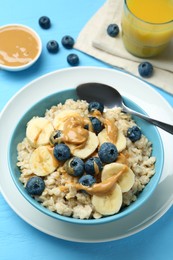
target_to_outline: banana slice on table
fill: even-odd
[[[55,117],[53,121],[53,125],[56,131],[57,130],[62,130],[64,129],[64,125],[67,119],[71,117],[78,117],[81,115],[75,111],[71,110],[63,110],[65,111],[61,111],[59,114],[58,113]]]
[[[84,159],[86,158],[94,152],[98,146],[99,143],[98,138],[95,133],[89,131],[89,134],[88,139],[84,147],[81,145],[76,145],[68,143],[69,144],[67,144],[70,149],[72,154],[75,156],[82,158],[80,159]]]
[[[42,117],[34,117],[28,122],[26,130],[26,136],[31,146],[35,148],[41,145],[45,145],[49,144],[49,139],[51,134],[54,130],[52,123],[48,120]]]
[[[130,190],[132,187],[135,181],[135,176],[132,170],[127,166],[123,164],[114,162],[116,163],[112,163],[105,165],[102,171],[102,178],[101,176],[102,181],[103,181],[108,178],[116,174],[117,174],[124,169],[124,171],[120,177],[118,179],[117,183],[120,185],[122,192],[126,192]]]
[[[122,205],[122,192],[120,187],[117,183],[113,191],[110,193],[106,195],[102,196],[93,195],[92,199],[92,203],[95,208],[95,210],[101,214],[106,216],[107,215],[112,215],[118,212],[119,212],[120,209]]]
[[[30,167],[34,174],[35,174],[38,176],[45,176],[55,171],[59,165],[59,163],[55,158],[53,154],[53,149],[52,149],[48,146],[39,146],[39,147],[35,149],[31,155],[29,163],[30,163]]]
[[[126,138],[122,132],[120,131],[118,131],[118,135],[116,143],[114,143],[117,148],[118,152],[119,152],[123,151],[126,147]],[[111,142],[111,141],[107,133],[106,129],[104,129],[98,134],[99,142],[100,147],[102,143],[107,142]]]

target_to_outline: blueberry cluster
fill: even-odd
[[[118,156],[118,152],[116,146],[109,142],[103,143],[98,151],[98,156],[94,156],[84,160],[78,157],[71,157],[70,150],[67,145],[59,141],[61,137],[62,133],[61,131],[56,131],[58,132],[54,132],[51,138],[51,141],[54,145],[54,155],[57,160],[64,162],[64,168],[66,172],[70,175],[74,177],[79,177],[78,182],[86,186],[91,186],[95,183],[97,178],[101,172],[104,164],[110,163],[116,160]],[[102,114],[105,106],[99,102],[94,101],[89,103],[88,108],[88,112],[92,115],[89,118],[91,122],[92,127],[92,131],[98,134],[104,127],[103,123],[95,116],[94,117],[94,112],[97,111]]]
[[[68,49],[72,49],[74,45],[75,42],[73,38],[69,35],[65,35],[61,40],[61,43],[64,48]],[[59,43],[55,40],[49,40],[47,44],[47,48],[48,52],[52,53],[54,54],[59,52]],[[50,18],[46,16],[43,16],[39,18],[39,25],[44,29],[49,29],[51,26],[51,22]],[[77,54],[73,53],[72,53],[67,56],[67,62],[72,66],[77,66],[79,63],[79,58]]]
[[[109,142],[104,142],[99,148],[97,152],[98,155],[94,155],[91,157],[84,160],[78,157],[71,156],[71,152],[69,146],[63,142],[63,134],[61,130],[57,130],[52,133],[50,137],[50,144],[52,145],[54,157],[61,163],[62,162],[65,170],[68,174],[74,177],[78,177],[78,182],[85,186],[91,186],[98,181],[100,175],[105,164],[108,164],[116,161],[118,157],[118,151],[116,147],[113,143]],[[96,135],[104,128],[104,124],[100,121],[96,115],[99,113],[103,113],[104,107],[101,103],[95,101],[89,103],[88,107],[88,111],[90,114],[89,118],[92,126],[92,130]],[[41,195],[45,187],[44,181],[41,177],[37,176],[29,179],[26,186],[26,189],[30,195]],[[127,131],[127,136],[132,142],[136,142],[140,139],[142,134],[140,129],[137,125],[130,127]]]
[[[153,65],[149,62],[141,62],[138,67],[138,72],[141,77],[148,78],[152,76],[153,72]],[[117,24],[113,23],[107,26],[107,35],[114,38],[118,36],[120,31],[119,27]],[[69,35],[65,35],[61,40],[61,43],[64,48],[68,49],[72,49],[74,45],[75,42],[73,38]],[[50,53],[54,53],[54,54],[59,52],[59,43],[55,40],[49,40],[47,44],[47,49]],[[67,56],[67,60],[68,64],[72,66],[78,66],[80,61],[78,55],[74,53],[72,53]],[[44,29],[49,29],[51,26],[51,22],[50,18],[46,16],[41,16],[43,17],[40,17],[38,22],[39,22],[40,27]]]

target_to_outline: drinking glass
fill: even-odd
[[[124,45],[128,52],[138,57],[145,58],[151,57],[155,56],[159,54],[167,47],[171,40],[173,36],[173,20],[163,23],[155,23],[147,22],[135,16],[129,8],[128,5],[129,0],[124,0],[124,5],[121,24],[122,26],[122,38]]]

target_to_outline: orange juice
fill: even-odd
[[[124,8],[122,18],[122,38],[125,46],[128,51],[134,55],[141,57],[151,57],[157,55],[164,50],[171,40],[173,33],[173,0],[124,0]]]
[[[173,1],[171,0],[127,0],[127,5],[129,9],[135,16],[144,21],[151,23],[166,23],[173,20]]]

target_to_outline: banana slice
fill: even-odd
[[[49,144],[49,139],[51,134],[54,130],[52,123],[48,120],[42,117],[34,117],[28,122],[26,130],[26,136],[31,146],[35,148],[42,145],[46,145]]]
[[[105,127],[98,135],[99,142],[99,146],[100,146],[105,142],[110,142],[110,138],[108,136]]]
[[[53,121],[53,125],[56,131],[57,130],[62,130],[64,129],[64,125],[67,119],[71,117],[79,117],[80,115],[80,114],[72,110],[63,110],[65,111],[61,111],[59,114],[58,113],[55,117]]]
[[[119,152],[123,151],[126,147],[126,138],[121,131],[118,131],[118,135],[116,143],[113,143],[116,145],[118,152]],[[99,145],[100,145],[105,142],[111,142],[111,141],[108,135],[107,136],[107,132],[106,129],[103,129],[98,135],[99,141]]]
[[[118,152],[119,152],[123,151],[126,147],[126,138],[122,132],[120,130],[118,133],[118,137],[115,145],[116,145]]]
[[[97,137],[95,133],[89,131],[89,134],[88,139],[84,147],[81,145],[76,145],[68,143],[67,145],[68,145],[70,149],[72,154],[75,156],[82,158],[80,159],[84,159],[86,158],[94,152],[98,146],[99,142]]]
[[[39,147],[35,149],[31,155],[29,163],[30,163],[30,167],[34,174],[35,174],[38,176],[45,176],[55,171],[59,165],[59,163],[55,158],[53,154],[53,150],[48,146],[39,146]]]
[[[123,164],[119,163],[112,163],[105,165],[102,171],[102,178],[101,176],[102,181],[116,174],[117,174],[124,169],[124,171],[117,181],[121,188],[122,192],[126,192],[130,190],[132,187],[135,181],[135,176],[132,170],[127,166]]]
[[[115,189],[109,194],[102,196],[93,195],[92,199],[92,203],[98,213],[99,213],[106,216],[107,215],[112,215],[118,212],[119,212],[120,209],[122,204],[122,192],[120,186],[117,184],[116,183]]]

